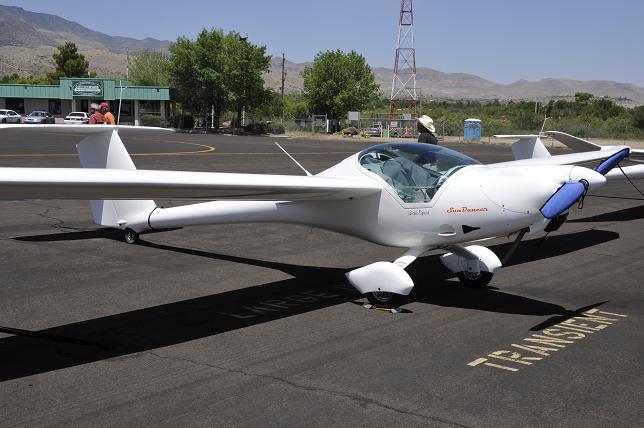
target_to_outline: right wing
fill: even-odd
[[[602,146],[569,134],[557,131],[546,131],[545,134],[550,137],[564,144],[575,152],[587,152],[609,150],[618,147],[624,147],[622,146]],[[629,158],[632,161],[642,163],[644,162],[644,150],[640,149],[632,149],[631,147]]]
[[[629,148],[629,160],[640,163],[644,163],[644,150],[638,149],[632,149],[627,146],[601,146],[574,136],[558,131],[548,131],[544,133],[576,151],[573,153],[552,156],[543,144],[541,140],[542,135],[498,135],[494,137],[518,140],[511,147],[516,160],[492,164],[488,166],[531,166],[589,164],[605,160],[624,149]],[[621,167],[630,178],[644,178],[644,165]],[[625,178],[620,170],[613,170],[606,174],[607,179],[614,179]]]
[[[564,144],[571,149],[576,152],[584,152],[597,151],[602,150],[602,146],[595,144],[591,142],[569,134],[563,132],[555,131],[545,131],[544,134]]]

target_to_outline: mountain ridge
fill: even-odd
[[[67,20],[56,15],[28,11],[20,7],[0,5],[0,75],[17,73],[21,75],[43,75],[55,69],[51,55],[57,51],[56,47],[68,41],[74,42],[89,61],[91,70],[103,76],[123,77],[126,73],[127,59],[126,52],[135,53],[145,49],[166,52],[172,42],[152,38],[138,39],[108,35],[88,28],[76,22]],[[596,96],[613,98],[626,105],[644,104],[644,88],[631,84],[605,80],[583,81],[568,79],[545,78],[537,81],[518,80],[509,84],[497,83],[469,73],[446,73],[427,67],[417,67],[417,82],[424,99],[470,99],[475,100],[546,99],[572,97],[577,92],[590,92]],[[288,93],[301,91],[303,87],[302,70],[311,62],[299,63],[286,61],[285,66],[287,75],[285,86]],[[393,70],[385,67],[373,67],[372,71],[384,97],[390,93]],[[264,75],[267,86],[279,91],[281,84],[281,57],[272,57],[270,71]]]
[[[55,47],[62,43],[58,35],[62,34],[69,36],[68,40],[80,44],[98,44],[115,53],[124,53],[128,50],[133,51],[140,51],[146,49],[166,51],[170,45],[170,41],[159,40],[152,38],[138,39],[116,36],[112,36],[87,28],[76,22],[67,20],[56,15],[28,11],[20,7],[0,5],[0,20],[21,22],[23,29],[28,26],[36,33],[42,36],[47,45]],[[0,45],[2,45],[2,37],[0,33]],[[20,39],[15,41],[20,43]]]
[[[497,83],[470,73],[447,73],[426,67],[417,67],[417,87],[421,88],[423,99],[429,99],[514,100],[528,99],[535,100],[542,100],[573,97],[576,92],[589,92],[599,97],[607,97],[615,99],[626,105],[637,105],[644,104],[644,89],[633,84],[602,80],[583,81],[571,79],[546,78],[535,81],[521,79],[509,84]],[[308,63],[296,63],[286,60],[285,65],[287,75],[286,86],[287,90],[301,90],[303,83],[300,73]],[[381,86],[381,93],[389,95],[394,70],[384,67],[372,67],[376,82]],[[281,57],[272,57],[271,70],[265,77],[267,85],[275,89],[279,89],[281,80]]]

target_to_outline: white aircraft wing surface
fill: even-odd
[[[376,182],[340,177],[272,175],[228,173],[140,170],[136,169],[119,136],[125,134],[147,131],[174,132],[170,130],[158,128],[123,126],[118,127],[106,125],[93,126],[87,125],[0,125],[0,132],[22,132],[29,129],[33,131],[63,134],[73,134],[84,138],[77,146],[81,163],[85,168],[0,168],[0,199],[69,199],[114,200],[183,199],[212,200],[226,198],[236,198],[248,200],[298,200],[303,199],[336,200],[360,197],[381,192],[381,188]]]
[[[223,198],[242,198],[246,200],[285,200],[308,199],[333,200],[356,198],[380,192],[381,188],[377,183],[338,177],[274,175],[150,170],[74,168],[0,168],[0,199],[188,199],[211,200]]]
[[[511,147],[516,160],[487,165],[491,167],[565,165],[580,164],[594,169],[602,161],[625,149],[629,149],[628,160],[638,163],[644,163],[644,150],[631,148],[627,146],[601,146],[580,138],[558,131],[547,131],[545,134],[561,142],[576,152],[562,155],[551,156],[541,141],[542,135],[499,135],[495,137],[518,140]],[[605,173],[606,179],[622,179],[626,177],[631,178],[644,178],[644,165],[635,165],[633,166],[626,166]]]
[[[623,149],[627,148],[627,146],[612,146],[604,150],[551,156],[549,157],[537,157],[505,162],[498,163],[487,165],[492,167],[497,166],[503,167],[512,166],[533,166],[556,165],[561,165],[582,164],[606,159]]]
[[[611,149],[616,146],[602,146],[569,134],[557,131],[546,131],[545,134],[562,143],[577,152],[582,152],[599,151]],[[629,160],[636,162],[643,163],[644,161],[644,150],[640,149],[631,149],[630,151]]]
[[[602,150],[602,146],[572,135],[563,132],[557,131],[545,131],[544,134],[564,144],[576,152],[582,152],[597,151]]]
[[[26,124],[17,125],[13,124],[0,124],[0,131],[5,132],[9,131],[22,132],[28,130],[51,133],[66,134],[77,134],[82,136],[96,134],[100,134],[113,131],[118,129],[120,134],[133,134],[153,131],[163,133],[173,133],[174,131],[170,129],[155,127],[124,125],[117,126],[115,125],[109,125],[91,126],[83,124],[52,124],[54,125]]]

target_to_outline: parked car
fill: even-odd
[[[24,123],[29,124],[45,124],[49,123],[54,124],[55,122],[55,118],[47,112],[43,111],[32,111],[29,115],[24,118]]]
[[[374,125],[367,128],[366,132],[368,136],[375,137],[379,137],[382,135],[382,131],[381,127],[377,125]]]
[[[64,122],[66,124],[85,124],[89,123],[89,114],[85,112],[71,112],[65,117]]]
[[[2,109],[0,109],[0,123],[21,123],[22,119],[21,115],[12,110]]]

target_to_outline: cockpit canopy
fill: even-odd
[[[479,164],[481,163],[456,151],[440,146],[421,143],[385,143],[366,149],[359,154],[359,161],[362,167],[378,175],[394,189],[399,197],[406,203],[416,203],[429,202],[440,187],[453,173],[466,166]]]

